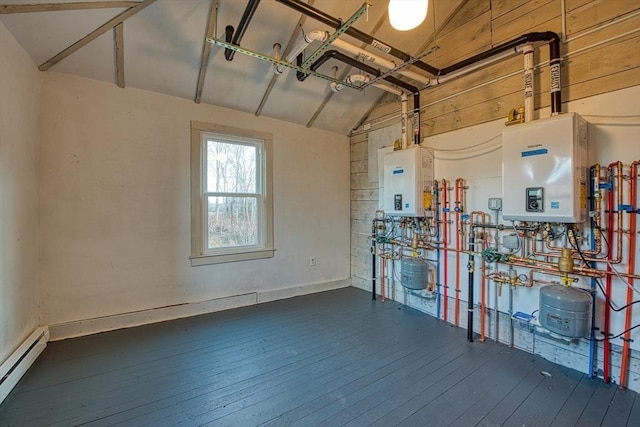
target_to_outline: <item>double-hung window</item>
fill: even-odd
[[[192,121],[191,128],[192,236],[192,265],[199,265],[255,259],[273,257],[273,242],[272,199],[271,178],[272,138],[270,134]]]

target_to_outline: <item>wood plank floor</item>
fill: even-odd
[[[141,426],[260,426],[337,426],[446,426],[543,426],[640,425],[640,397],[537,357],[493,342],[467,342],[465,331],[393,302],[371,301],[369,294],[353,287],[276,302],[52,343],[0,407],[0,426],[104,425]]]

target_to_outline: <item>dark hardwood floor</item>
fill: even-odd
[[[0,426],[148,425],[153,426],[284,426],[365,426],[446,426],[544,426],[640,426],[640,396],[537,357],[490,341],[467,343],[465,331],[393,302],[371,301],[369,294],[353,287],[244,308],[51,343],[0,407]]]

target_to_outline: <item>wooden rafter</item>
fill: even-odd
[[[4,5],[0,5],[0,14],[11,14],[24,13],[45,12],[92,9],[113,8],[128,8],[133,7],[139,4],[139,1],[99,1],[96,2],[55,3],[26,4]]]
[[[283,59],[287,57],[293,47],[301,28],[304,23],[306,19],[306,15],[302,14],[291,35],[286,47],[282,54]],[[274,73],[268,86],[255,113],[255,116],[259,116],[261,113],[267,101],[274,86],[278,79],[279,75]],[[309,6],[313,5],[314,0],[310,0],[307,2]]]
[[[116,75],[117,85],[122,88],[126,87],[125,86],[124,61],[124,34],[123,29],[124,23],[121,23],[115,26],[115,46],[116,68]]]
[[[39,66],[39,70],[44,71],[48,69],[81,48],[132,16],[156,1],[157,0],[144,0],[133,7],[128,9],[105,23],[89,34],[63,50]]]
[[[194,102],[199,104],[201,101],[203,88],[211,50],[212,44],[205,41],[209,38],[213,37],[216,32],[217,22],[218,0],[212,0],[207,22],[206,33],[205,38],[203,42],[203,46],[201,59],[201,63],[198,76],[196,91]]]

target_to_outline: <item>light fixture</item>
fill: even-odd
[[[389,20],[393,28],[402,31],[410,30],[415,28],[423,22],[426,16],[428,7],[428,0],[390,0],[388,7]]]

